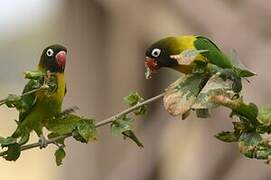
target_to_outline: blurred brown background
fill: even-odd
[[[162,70],[150,80],[144,80],[144,52],[146,47],[154,41],[164,36],[186,34],[200,34],[211,38],[223,49],[227,52],[230,48],[235,48],[243,62],[259,74],[251,80],[251,85],[245,82],[244,95],[247,100],[255,102],[260,106],[271,102],[271,86],[268,80],[270,76],[271,38],[271,6],[270,2],[262,0],[201,0],[151,0],[147,1],[139,0],[130,1],[118,0],[27,0],[0,1],[0,85],[0,94],[3,98],[9,93],[19,93],[26,82],[21,74],[26,70],[35,68],[41,52],[45,46],[54,43],[64,44],[68,49],[69,56],[66,72],[68,91],[65,101],[65,107],[76,105],[80,107],[79,114],[101,120],[125,108],[122,98],[132,90],[136,90],[148,98],[161,92],[166,86],[177,78],[180,74],[167,70]],[[164,110],[160,101],[151,106],[151,111],[146,118],[136,121],[136,132],[145,145],[145,149],[139,149],[132,142],[111,135],[108,127],[99,129],[98,141],[87,145],[80,144],[71,139],[67,143],[67,157],[61,167],[56,167],[54,160],[54,146],[50,146],[45,150],[41,151],[37,149],[24,152],[16,163],[0,160],[0,179],[55,180],[91,179],[100,180],[241,180],[271,180],[271,171],[270,167],[259,161],[247,159],[239,154],[237,145],[221,143],[212,136],[218,132],[232,127],[228,117],[229,111],[224,109],[217,109],[212,112],[212,118],[206,120],[198,119],[192,116],[185,121],[172,118]],[[13,120],[17,118],[16,111],[0,107],[0,134],[6,137],[15,127]]]

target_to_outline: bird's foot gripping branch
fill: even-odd
[[[123,99],[132,107],[118,114],[97,123],[94,120],[78,116],[73,113],[76,107],[70,108],[52,117],[43,123],[41,127],[45,127],[48,131],[47,137],[44,141],[31,144],[27,144],[30,134],[32,130],[29,125],[26,125],[21,122],[17,121],[17,129],[13,134],[6,138],[0,137],[0,143],[2,150],[0,154],[2,157],[9,161],[16,161],[20,156],[22,151],[38,147],[45,147],[49,144],[53,144],[57,146],[57,149],[55,155],[57,165],[62,164],[62,161],[65,156],[65,145],[64,140],[69,137],[72,137],[76,140],[82,143],[87,143],[96,140],[96,128],[105,125],[110,124],[112,133],[114,135],[120,135],[126,138],[132,139],[139,147],[143,147],[142,143],[138,139],[132,130],[133,118],[128,116],[127,113],[133,112],[137,116],[146,114],[146,106],[140,102],[144,100],[136,93],[132,93]],[[10,108],[15,108],[20,112],[27,111],[27,105],[22,98],[33,93],[38,93],[41,91],[49,97],[52,96],[53,92],[57,90],[57,84],[55,79],[55,75],[47,72],[37,71],[27,71],[25,74],[25,78],[30,79],[32,82],[31,90],[21,95],[10,95],[5,99],[1,100],[1,105],[5,105]],[[40,137],[44,137],[42,134]]]

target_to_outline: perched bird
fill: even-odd
[[[65,66],[66,62],[66,57],[67,49],[60,45],[51,45],[43,50],[38,66],[38,70],[46,72],[51,74],[55,76],[56,82],[56,87],[52,94],[47,95],[45,90],[40,90],[34,93],[32,93],[22,96],[22,101],[24,106],[24,110],[19,112],[19,117],[18,126],[16,130],[12,135],[13,138],[21,138],[21,144],[25,144],[29,137],[29,134],[33,129],[39,137],[43,144],[45,140],[42,129],[46,126],[46,121],[61,112],[63,99],[66,92],[66,85],[64,75]],[[31,91],[36,88],[34,80],[30,80],[26,85],[23,90],[23,94]]]
[[[212,41],[205,37],[201,36],[189,35],[184,36],[168,37],[160,40],[151,45],[147,50],[145,54],[146,55],[145,66],[152,72],[157,70],[162,67],[166,67],[171,68],[183,73],[187,74],[192,73],[193,69],[198,61],[210,63],[224,69],[231,69],[238,74],[239,77],[250,77],[256,74],[247,69],[239,62],[235,62],[225,55]]]

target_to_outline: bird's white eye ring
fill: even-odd
[[[47,55],[47,56],[51,57],[54,53],[52,49],[48,49],[46,53]]]
[[[153,48],[151,55],[152,53],[152,56],[157,58],[157,56],[158,58],[161,52],[161,50],[157,48],[155,48],[154,50]]]

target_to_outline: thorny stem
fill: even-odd
[[[138,108],[147,104],[149,104],[161,98],[165,95],[165,93],[161,93],[161,94],[141,102],[141,103],[136,104],[136,105],[122,111],[112,116],[97,123],[95,125],[96,128],[112,123],[113,121],[122,116],[130,113],[138,109]],[[47,140],[46,144],[50,144],[55,143],[60,140],[65,139],[72,136],[72,134],[70,133],[64,135],[49,139],[50,140]],[[21,151],[23,151],[34,148],[39,147],[40,147],[40,143],[38,142],[36,143],[29,144],[27,145],[21,146]],[[0,152],[0,156],[3,156],[7,154],[7,151],[2,151],[4,152]]]

